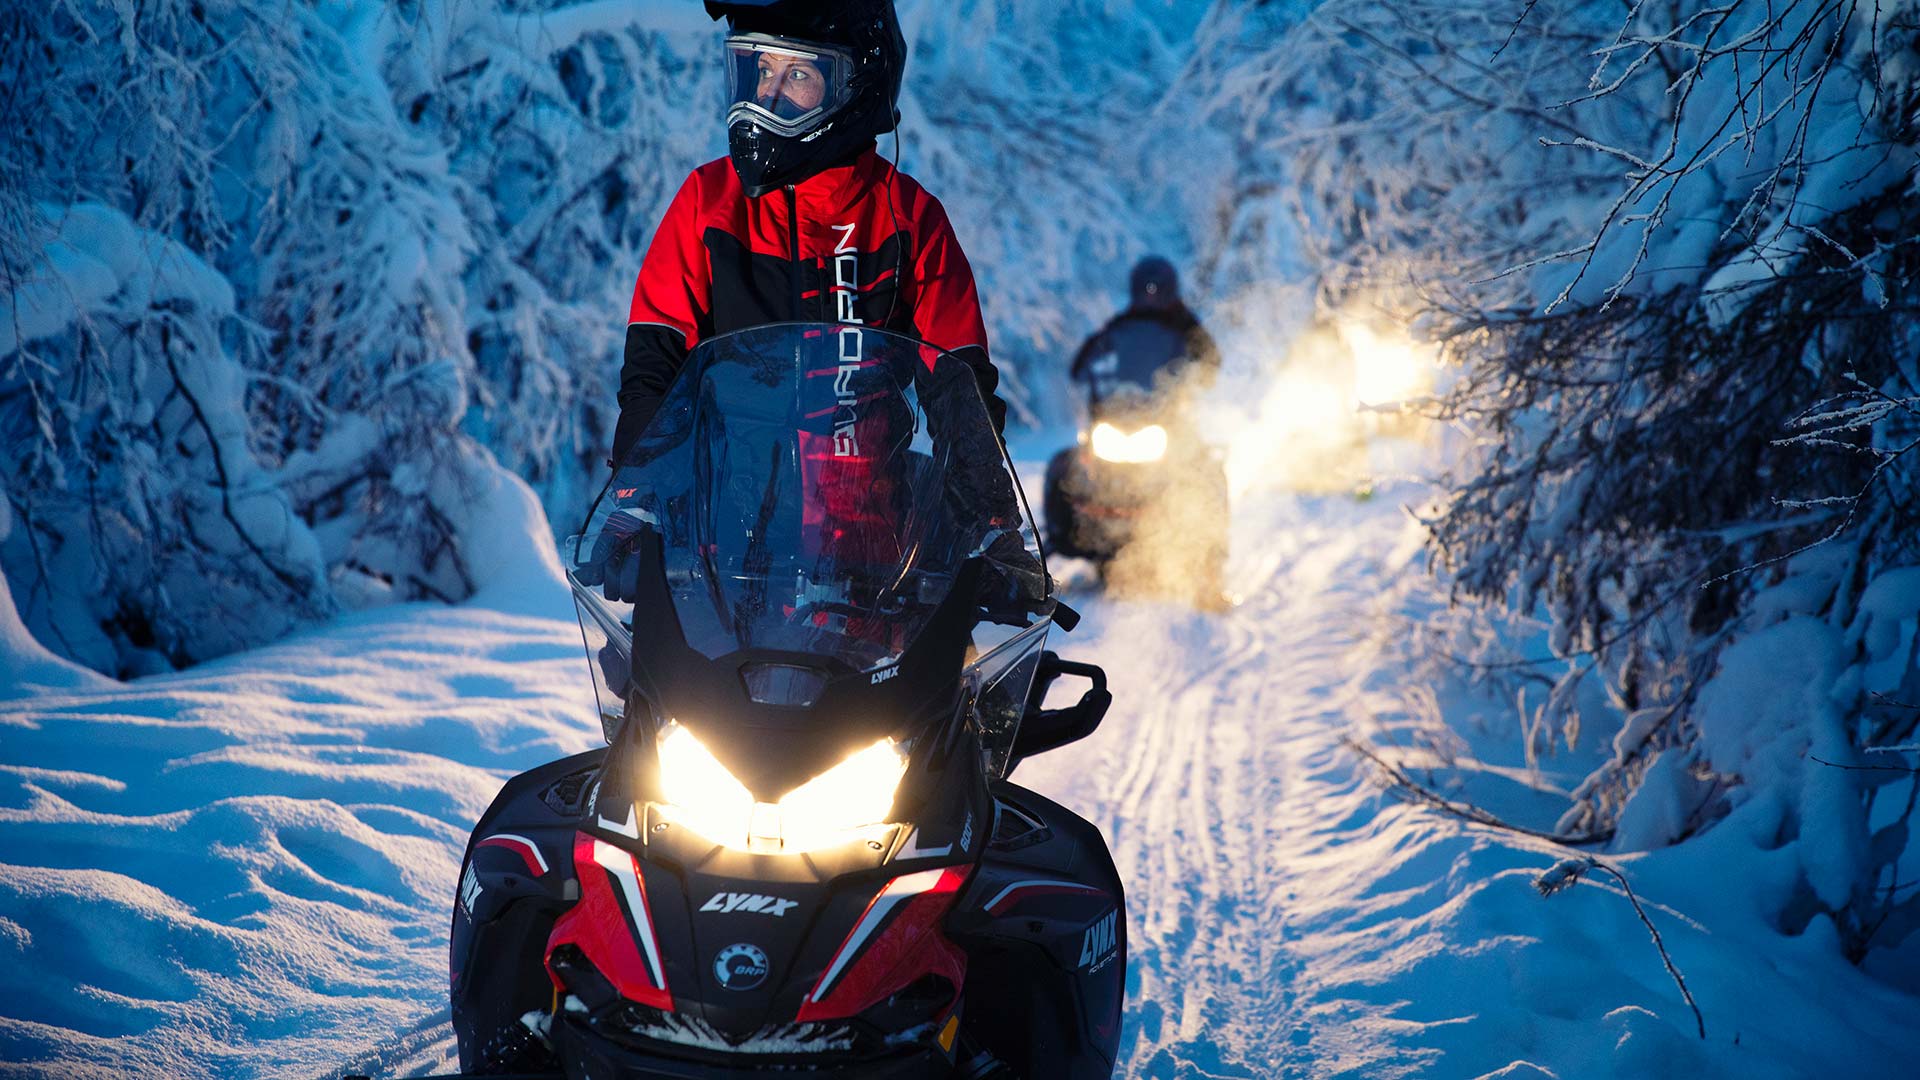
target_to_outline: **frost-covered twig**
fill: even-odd
[[[1900,766],[1856,765],[1829,761],[1816,755],[1809,755],[1808,759],[1819,764],[1833,768],[1849,771],[1872,772],[1889,772],[1905,774],[1920,774],[1920,767]]]
[[[1891,708],[1909,711],[1920,711],[1920,705],[1913,704],[1896,700],[1888,695],[1878,691],[1874,691],[1870,694],[1877,704]],[[1900,747],[1898,749],[1920,750],[1920,745]],[[1873,747],[1872,749],[1892,749],[1894,748]]]
[[[1536,878],[1534,884],[1544,898],[1574,886],[1587,871],[1598,870],[1609,874],[1618,882],[1639,918],[1648,930],[1665,967],[1695,1016],[1699,1037],[1704,1040],[1706,1033],[1703,1016],[1683,977],[1664,945],[1663,939],[1634,893],[1626,877],[1618,869],[1591,856],[1583,856],[1562,860]]]
[[[1580,834],[1553,833],[1511,823],[1477,806],[1452,800],[1411,778],[1398,766],[1388,761],[1357,739],[1343,737],[1342,744],[1375,764],[1387,777],[1391,786],[1402,790],[1419,802],[1442,812],[1479,825],[1511,832],[1569,847],[1578,847],[1607,842],[1612,836],[1612,829]]]

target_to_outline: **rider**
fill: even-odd
[[[1180,297],[1177,273],[1171,263],[1159,256],[1148,256],[1136,264],[1130,275],[1130,305],[1087,339],[1073,359],[1069,375],[1076,381],[1088,381],[1095,401],[1104,399],[1125,386],[1158,392],[1195,376],[1203,382],[1210,382],[1220,368],[1220,356],[1213,339]]]
[[[1133,420],[1142,409],[1150,412],[1159,426],[1186,449],[1200,445],[1191,418],[1194,393],[1209,386],[1219,371],[1220,356],[1213,339],[1180,297],[1178,277],[1170,262],[1156,255],[1141,259],[1130,272],[1130,304],[1089,337],[1074,356],[1069,371],[1072,380],[1088,384],[1091,419],[1097,421],[1117,411]],[[1070,447],[1054,457],[1046,473],[1046,517],[1051,549],[1067,554],[1098,557],[1109,544],[1098,527],[1085,531],[1092,519],[1083,519],[1066,491],[1089,486],[1085,451]]]
[[[636,284],[630,311],[614,447],[616,463],[633,443],[695,345],[718,334],[776,322],[855,322],[908,334],[957,356],[971,367],[998,428],[1005,423],[973,275],[940,202],[875,152],[875,139],[894,129],[906,47],[891,0],[776,0],[759,3],[706,0],[708,14],[729,21],[726,49],[732,104],[728,112],[729,156],[701,166],[684,182],[656,232]]]
[[[933,345],[914,377],[923,399],[976,385],[997,431],[1005,424],[972,272],[940,202],[875,152],[877,137],[895,129],[906,46],[891,0],[705,0],[710,17],[728,20],[729,156],[697,168],[677,192],[646,254],[630,308],[612,464],[623,462],[696,344],[718,335],[775,322],[860,324],[905,334]],[[997,601],[1037,600],[1045,594],[1044,571],[1025,551],[1017,500],[1003,468],[999,440],[957,424],[950,487],[963,512],[985,526],[980,547],[998,570]],[[841,493],[867,483],[871,461],[825,460],[809,470],[809,513],[832,513]]]

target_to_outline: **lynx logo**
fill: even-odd
[[[463,877],[460,894],[461,903],[469,919],[473,918],[473,909],[482,891],[474,866],[469,862]]]
[[[717,954],[714,963],[715,976],[722,987],[729,990],[742,991],[752,990],[765,982],[769,969],[768,959],[765,953],[757,947],[746,943],[739,943],[726,947]]]
[[[731,913],[738,912],[757,913],[782,918],[787,911],[797,906],[797,902],[764,895],[725,892],[715,894],[698,910],[705,912]]]
[[[870,685],[877,685],[889,681],[898,676],[900,667],[896,664],[874,673],[870,679]]]
[[[858,253],[853,244],[855,224],[831,226],[842,234],[835,248],[833,292],[835,296],[837,320],[847,327],[838,333],[838,363],[834,385],[837,408],[834,435],[834,456],[839,457],[858,456],[860,452],[856,428],[858,396],[851,382],[864,360],[864,332],[857,328],[864,323],[855,312],[859,271]]]
[[[1079,959],[1079,966],[1090,970],[1109,959],[1116,949],[1116,926],[1118,913],[1117,908],[1088,928],[1085,933]]]

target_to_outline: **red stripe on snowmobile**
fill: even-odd
[[[923,871],[896,878],[876,896],[798,1010],[797,1023],[852,1017],[929,973],[945,976],[957,989],[964,983],[966,955],[940,932],[939,927],[969,874],[966,866]]]
[[[580,901],[557,920],[546,947],[549,975],[557,990],[566,988],[551,968],[551,954],[561,945],[574,944],[626,1000],[672,1012],[672,1002],[660,961],[642,874],[631,854],[583,832],[576,832],[573,861],[580,885]]]
[[[1013,883],[1005,887],[984,906],[990,915],[999,916],[1027,899],[1047,895],[1106,895],[1102,890],[1085,884],[1061,880],[1027,880]]]
[[[549,868],[544,856],[536,845],[524,837],[512,834],[494,834],[478,842],[475,847],[493,846],[505,848],[519,854],[533,876],[540,877],[545,875]]]

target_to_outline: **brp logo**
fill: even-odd
[[[716,977],[722,987],[729,990],[742,991],[752,990],[764,983],[769,973],[769,965],[767,955],[756,946],[745,943],[736,943],[721,950],[715,958],[714,969]]]

